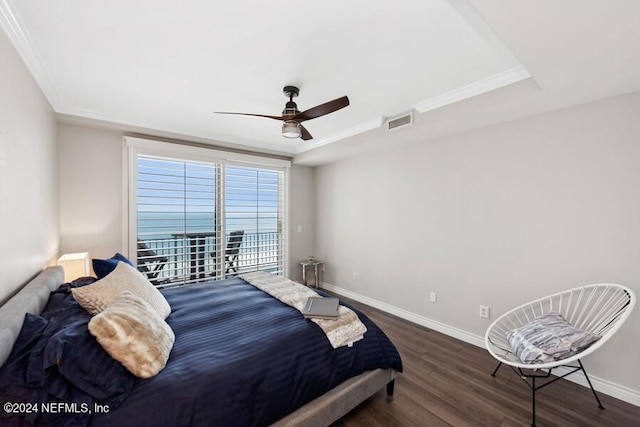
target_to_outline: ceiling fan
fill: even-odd
[[[290,99],[286,104],[281,116],[276,116],[259,114],[226,112],[214,112],[218,114],[227,114],[251,116],[269,118],[283,121],[282,130],[282,135],[287,138],[300,138],[305,141],[312,139],[311,135],[301,123],[302,122],[329,114],[345,107],[349,105],[349,100],[347,96],[341,97],[306,110],[302,112],[298,111],[297,104],[292,100],[299,95],[299,88],[292,86],[285,86],[283,90],[284,95]]]

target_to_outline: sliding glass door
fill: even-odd
[[[284,206],[283,177],[282,172],[271,170],[233,166],[226,166],[225,171],[225,228],[230,235],[235,232],[239,234],[243,232],[243,244],[235,267],[243,271],[266,270],[280,274],[284,274],[282,261],[284,257],[284,244],[282,232]]]
[[[284,275],[285,247],[285,169],[224,162],[198,161],[136,152],[130,159],[136,163],[130,188],[136,193],[130,199],[130,209],[135,210],[135,215],[130,214],[130,239],[136,239],[129,246],[135,244],[138,268],[155,284],[159,286],[193,283],[208,279],[220,279],[250,271],[264,270]]]
[[[217,276],[218,271],[213,254],[218,246],[217,241],[221,231],[216,213],[220,168],[214,164],[205,164],[143,156],[137,156],[137,264],[157,284],[191,281],[204,278],[210,275]]]

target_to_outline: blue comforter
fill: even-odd
[[[116,367],[100,363],[109,372],[97,370],[86,375],[104,379],[108,374],[110,390],[101,396],[86,396],[87,404],[108,400],[108,412],[72,419],[76,421],[86,420],[93,427],[147,425],[172,427],[183,426],[260,426],[272,423],[348,379],[365,371],[380,368],[391,368],[402,372],[401,358],[394,346],[380,329],[362,313],[356,311],[368,330],[364,339],[349,347],[333,349],[321,329],[297,311],[240,279],[230,279],[162,291],[173,310],[167,321],[175,333],[176,339],[165,369],[151,379],[136,379],[127,373],[115,372]],[[83,390],[94,391],[92,377],[73,380]]]

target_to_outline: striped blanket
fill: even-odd
[[[308,298],[319,296],[316,292],[303,285],[282,277],[261,271],[257,271],[237,276],[284,303],[302,312]],[[325,333],[333,348],[349,345],[361,339],[367,330],[365,326],[351,309],[340,305],[338,319],[309,319],[320,327]]]

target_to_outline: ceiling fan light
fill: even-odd
[[[299,122],[289,120],[283,122],[282,129],[282,136],[286,138],[299,138],[301,135],[301,126]]]

